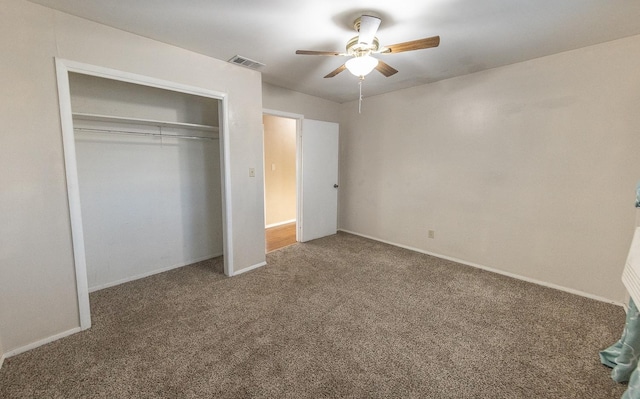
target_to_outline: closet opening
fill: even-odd
[[[220,274],[233,275],[231,244],[228,239],[229,208],[226,196],[228,180],[227,153],[225,146],[226,94],[64,60],[56,60],[64,146],[81,329],[90,328],[89,292],[98,290],[187,265],[216,258]]]
[[[69,78],[86,259],[88,285],[91,292],[179,267],[222,256],[222,197],[218,116],[218,100],[75,73],[70,73]]]

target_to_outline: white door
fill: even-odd
[[[337,233],[337,204],[338,182],[338,145],[339,125],[335,123],[304,119],[302,123],[301,144],[301,189],[302,199],[300,209],[299,241],[304,242]]]

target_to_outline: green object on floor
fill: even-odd
[[[623,394],[622,399],[640,399],[640,373],[637,367],[640,354],[640,315],[633,299],[630,299],[624,330],[621,339],[608,348],[600,352],[600,358],[602,363],[612,368],[611,376],[614,381],[619,382],[629,382],[628,390]]]
[[[631,375],[629,382],[628,387],[621,399],[636,399],[640,398],[640,373],[637,368]]]

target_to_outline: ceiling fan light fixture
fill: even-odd
[[[370,73],[378,64],[378,60],[370,55],[366,55],[362,56],[358,56],[350,59],[345,63],[346,68],[354,75],[358,77],[363,77]]]

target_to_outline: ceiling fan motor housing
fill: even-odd
[[[379,41],[377,37],[374,38],[371,44],[359,43],[359,36],[355,36],[348,41],[346,47],[347,52],[349,55],[360,56],[366,55],[372,52],[376,52],[379,48]]]

